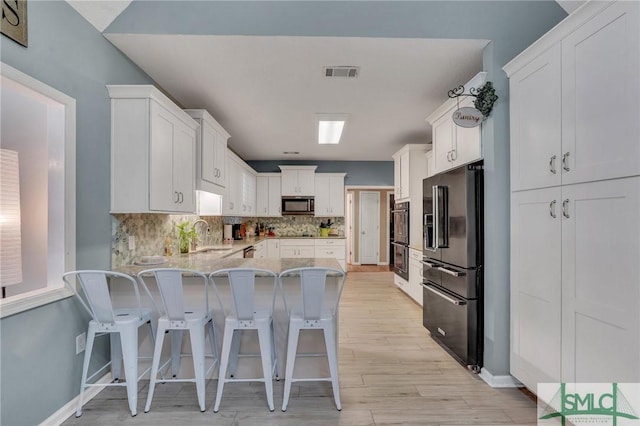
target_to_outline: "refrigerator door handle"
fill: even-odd
[[[467,274],[464,272],[460,272],[443,267],[437,267],[436,269],[447,274],[452,276],[457,277],[465,276]]]
[[[421,286],[427,290],[442,298],[452,304],[458,306],[466,305],[466,301],[458,299],[456,299],[440,291],[428,284],[422,283],[421,282]]]
[[[438,214],[439,210],[438,201],[438,186],[434,185],[432,188],[432,193],[433,201],[432,205],[433,223],[433,239],[432,248],[435,250],[439,248],[439,219]]]

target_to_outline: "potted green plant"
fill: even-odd
[[[190,247],[192,242],[196,240],[197,234],[195,228],[191,226],[187,220],[176,225],[178,232],[179,247],[180,253],[189,253]]]

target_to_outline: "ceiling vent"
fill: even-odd
[[[332,77],[355,78],[359,75],[359,67],[351,66],[333,66],[329,67],[324,67],[324,76],[334,78]]]

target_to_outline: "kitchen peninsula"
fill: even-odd
[[[252,268],[268,270],[278,274],[288,269],[303,267],[321,267],[342,270],[338,261],[332,258],[237,258],[227,257],[256,242],[237,242],[228,250],[218,250],[219,246],[201,252],[168,257],[165,263],[158,265],[129,265],[112,268],[116,271],[134,276],[145,269],[154,268],[182,268],[194,270],[207,274],[224,268]],[[288,325],[288,314],[285,308],[283,296],[279,288],[275,300],[273,319],[280,377],[284,378],[284,371]],[[295,377],[329,377],[328,364],[325,357],[309,357],[296,360]],[[325,353],[322,330],[309,330],[301,335],[299,342],[299,352]],[[200,278],[184,277],[185,305],[194,307],[203,306],[203,291]],[[301,301],[299,284],[296,278],[283,278],[283,289],[288,307],[300,305]],[[208,296],[209,306],[215,309],[214,319],[219,351],[221,348],[225,314],[221,311],[215,295],[211,290]],[[242,358],[238,367],[237,377],[258,377],[262,374],[259,358]],[[233,303],[226,278],[216,278],[215,285],[227,314]],[[335,299],[342,277],[329,275],[327,279],[325,298],[326,304]],[[268,291],[274,283],[271,278],[256,276],[257,297],[261,301],[268,300]],[[133,292],[125,286],[120,287],[116,285],[112,287],[112,292],[119,303],[135,303]],[[244,335],[241,344],[241,352],[258,353],[257,340],[254,336]],[[193,374],[192,363],[188,360],[182,363],[177,377],[188,377]],[[140,353],[147,353],[151,351],[151,345],[146,336],[140,342]],[[150,291],[157,304],[161,304],[159,293],[150,277]],[[189,340],[184,338],[182,353],[190,353]],[[142,302],[145,306],[152,307],[151,301],[143,295]],[[170,345],[166,344],[163,359],[169,356],[168,350]]]

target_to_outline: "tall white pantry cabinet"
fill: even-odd
[[[640,382],[640,372],[640,15],[638,2],[588,2],[504,67],[510,79],[511,156],[511,373],[533,391],[540,382]]]

